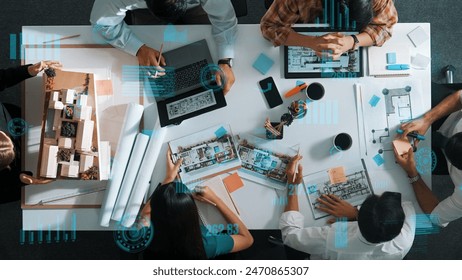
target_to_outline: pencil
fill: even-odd
[[[160,60],[162,55],[163,47],[164,44],[162,42],[159,52],[159,56],[157,62],[159,68],[160,65]],[[160,72],[156,70],[154,77],[157,77],[158,76],[158,72]]]
[[[298,170],[299,160],[298,160],[295,167],[294,175],[293,176],[293,180],[291,181],[295,182],[296,174],[297,176]],[[300,154],[300,145],[298,149],[297,156],[301,155]]]
[[[217,205],[213,202],[206,198],[202,197],[202,199],[206,201],[208,203],[216,207]]]
[[[48,41],[44,41],[43,44],[50,43],[52,42],[64,40],[78,37],[81,35],[79,34],[75,34],[77,35],[66,36],[61,38]]]

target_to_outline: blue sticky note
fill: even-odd
[[[215,131],[215,134],[217,138],[220,138],[227,134],[227,130],[223,127],[221,127]]]
[[[298,80],[296,82],[296,86],[298,86],[304,84],[305,84],[305,82]]]
[[[387,53],[386,56],[387,60],[387,64],[395,64],[396,62],[396,53],[394,52],[390,53]]]
[[[377,165],[378,166],[380,166],[385,163],[385,161],[381,155],[379,154],[377,154],[377,155],[373,157],[373,159]]]
[[[380,97],[379,97],[375,95],[373,95],[370,100],[369,103],[372,107],[375,107],[378,103],[380,101]]]
[[[255,61],[252,66],[262,74],[265,75],[270,69],[273,66],[274,62],[273,60],[263,53],[261,53]]]

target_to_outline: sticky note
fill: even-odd
[[[112,81],[110,80],[96,80],[95,82],[97,95],[101,96],[106,95],[113,95],[113,90]]]
[[[387,60],[387,64],[395,64],[396,62],[396,53],[394,52],[390,53],[387,53],[386,56]]]
[[[379,154],[378,154],[372,158],[375,162],[378,165],[376,166],[380,166],[385,163],[385,161],[381,155]]]
[[[223,127],[221,127],[215,131],[215,134],[217,138],[220,138],[227,134],[227,130]]]
[[[347,181],[347,179],[345,175],[345,171],[343,166],[339,166],[341,167],[337,167],[329,169],[328,172],[329,177],[331,185],[332,184],[336,184],[343,183]]]
[[[425,31],[421,26],[419,26],[407,34],[408,37],[414,45],[416,47],[428,40],[429,38],[428,34]]]
[[[255,61],[252,66],[262,74],[265,75],[270,69],[273,66],[274,62],[273,60],[263,53],[261,53]]]
[[[305,84],[305,82],[298,80],[296,82],[296,86],[298,86],[304,84]]]
[[[380,97],[379,97],[375,95],[373,95],[370,100],[369,103],[372,107],[375,107],[378,103],[380,101]]]
[[[429,64],[431,60],[432,59],[428,57],[419,53],[415,55],[417,56],[412,57],[411,60],[411,64],[417,68],[420,69],[426,69]]]
[[[402,155],[408,152],[411,147],[410,142],[406,140],[397,139],[392,142],[395,150],[399,155]]]
[[[244,186],[244,184],[237,172],[223,179],[223,183],[224,183],[229,193],[231,193],[235,191]]]

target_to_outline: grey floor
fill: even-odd
[[[76,242],[36,245],[19,245],[19,231],[21,227],[21,214],[19,202],[0,204],[0,259],[133,259],[137,257],[120,251],[115,244],[112,232],[78,232]],[[462,20],[460,16],[462,5],[461,0],[395,0],[396,5],[399,15],[399,22],[431,22],[432,70],[432,82],[444,82],[440,70],[449,63],[456,67],[455,82],[462,82],[462,57],[459,49],[462,44]],[[2,0],[2,14],[0,20],[0,68],[20,65],[20,60],[10,60],[10,34],[20,34],[22,25],[87,25],[93,1],[89,0],[32,1],[28,0]],[[452,223],[438,234],[417,235],[414,244],[406,259],[462,259],[462,219]],[[277,259],[286,258],[286,252],[277,246],[269,245],[266,239],[269,234],[278,235],[278,232],[254,231],[255,243],[252,248],[240,254],[239,258],[260,259]],[[264,0],[248,0],[248,16],[239,19],[240,23],[258,23],[265,10],[263,4]],[[452,193],[454,186],[448,176],[432,176],[433,189],[439,198],[443,199]],[[6,90],[0,95],[0,102],[20,104],[19,94],[21,89],[17,86]]]

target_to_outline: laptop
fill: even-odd
[[[226,101],[221,87],[216,85],[213,72],[218,66],[214,65],[206,40],[204,39],[164,53],[163,55],[168,66],[164,67],[167,75],[154,79],[150,78],[151,89],[156,101],[161,127],[173,124],[179,125],[182,121],[226,106]]]

